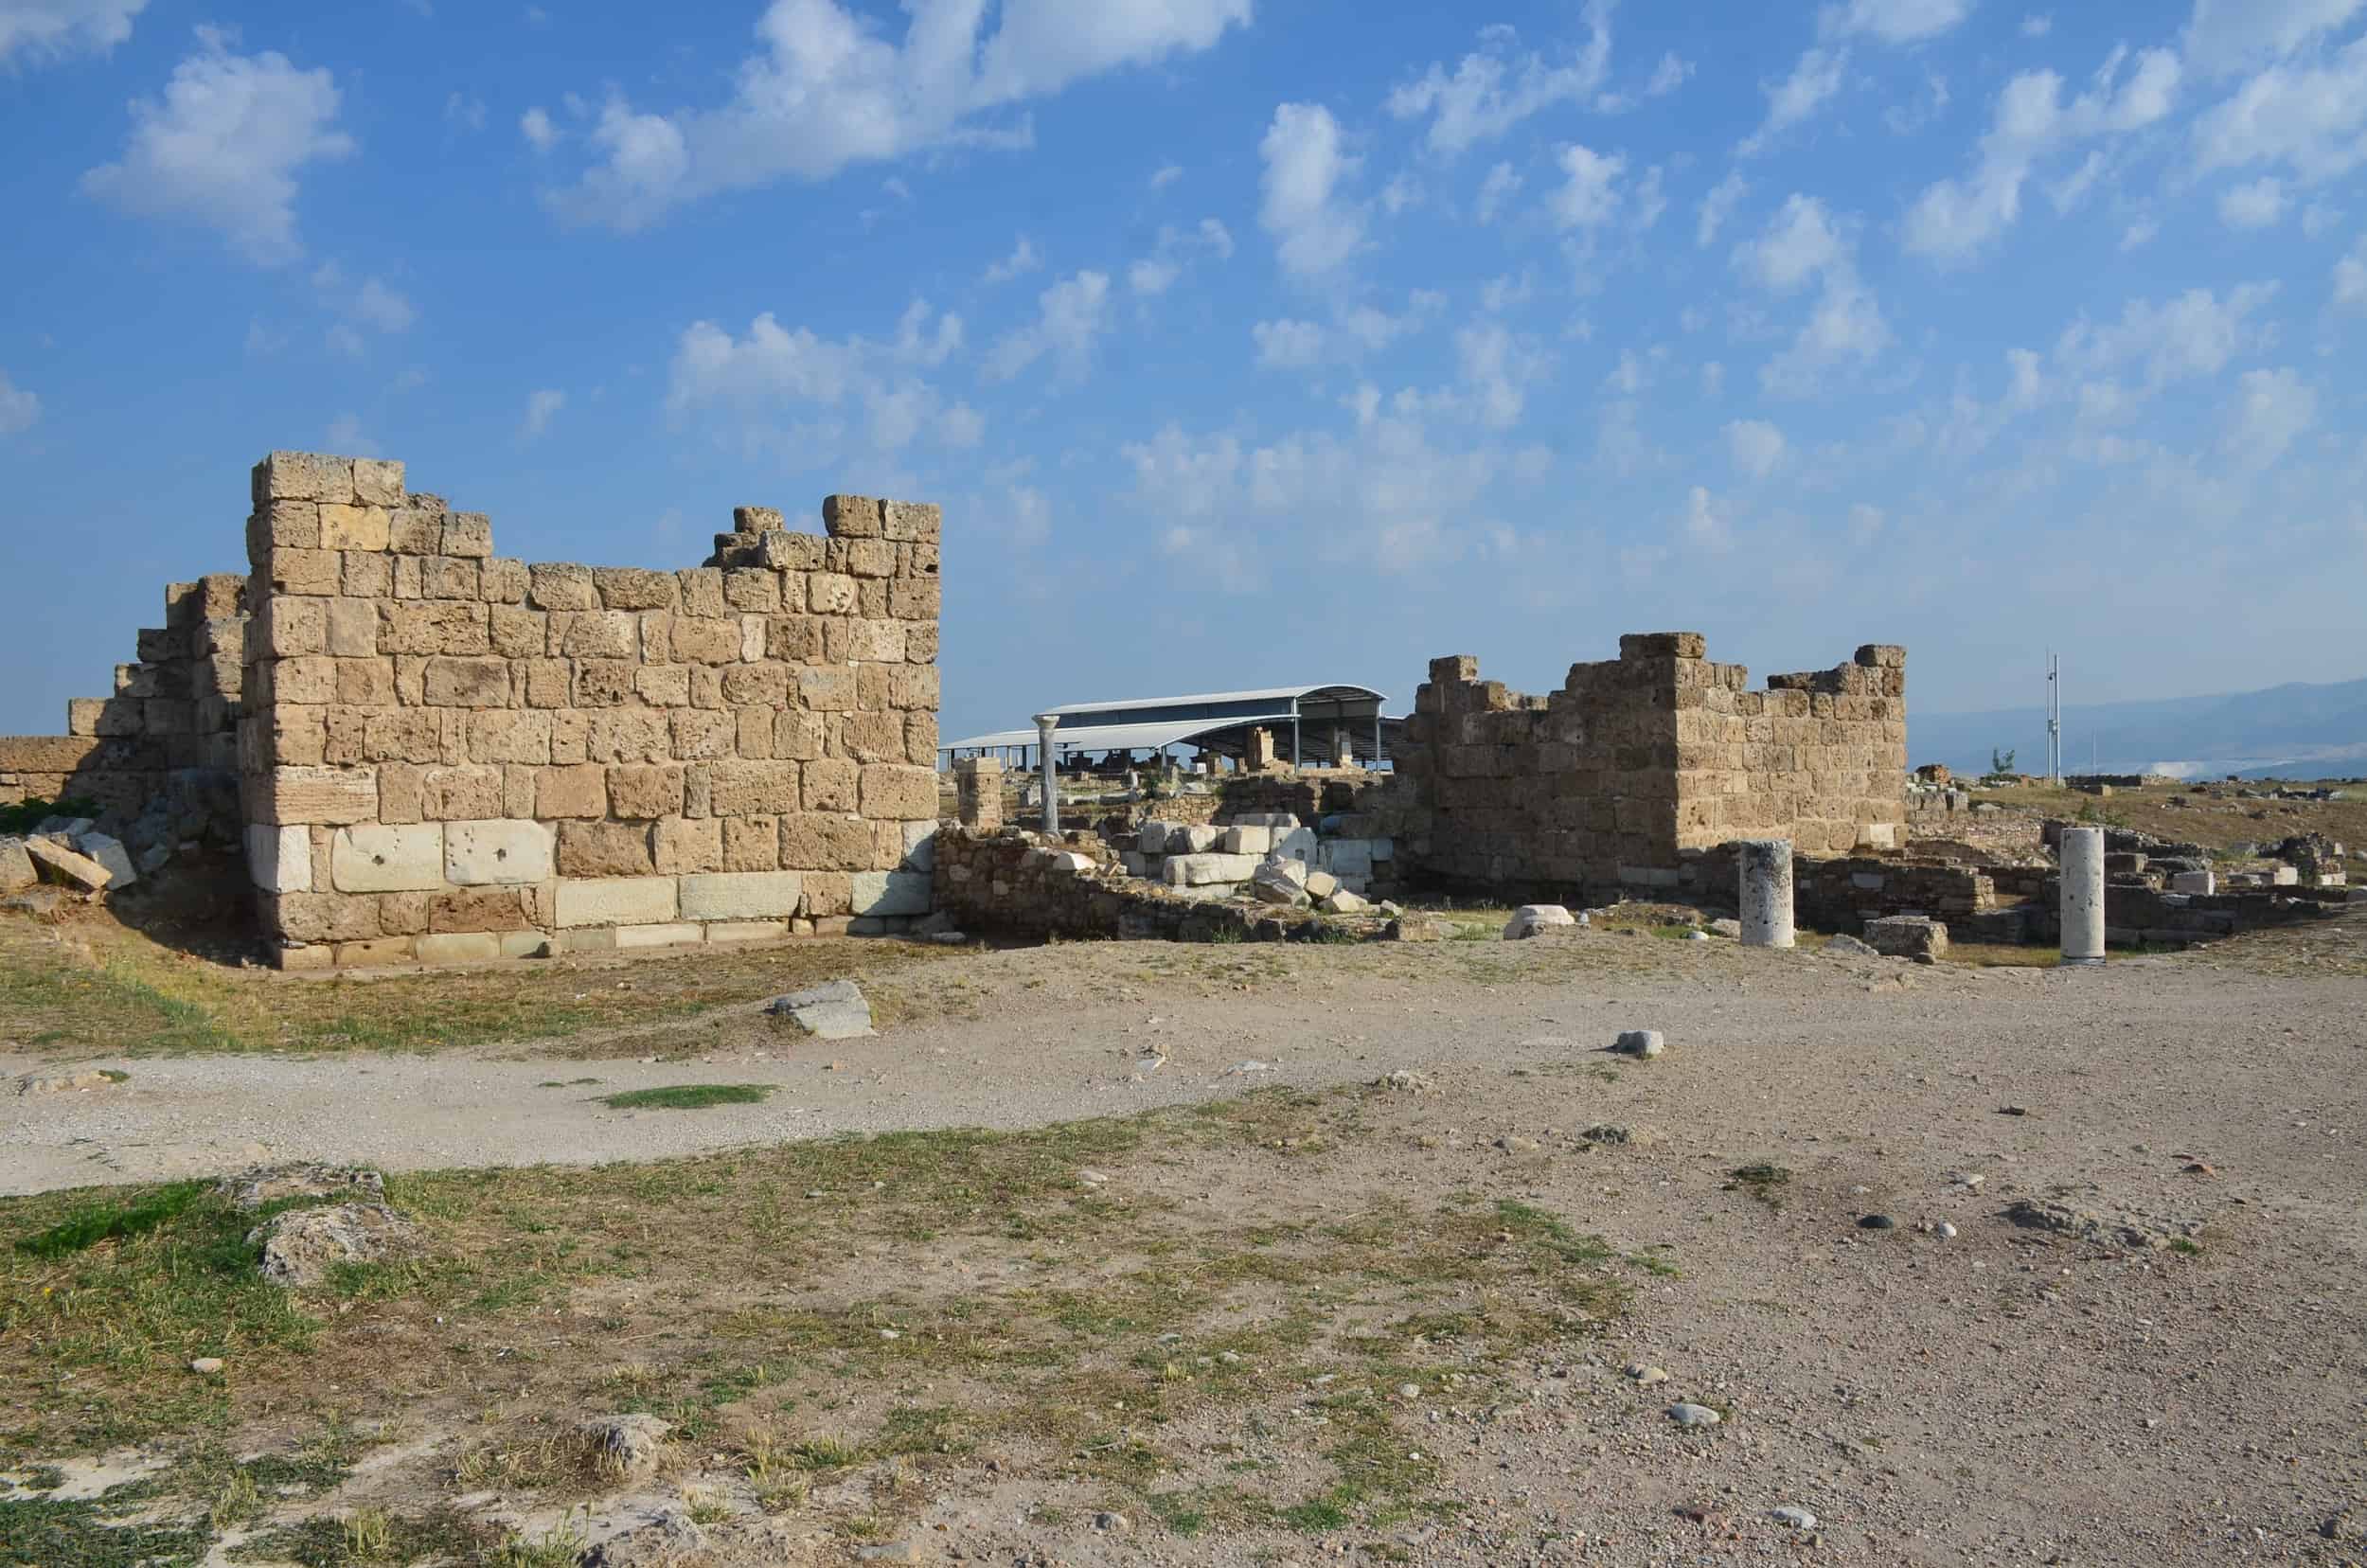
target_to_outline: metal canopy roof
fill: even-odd
[[[1055,747],[1096,751],[1130,749],[1154,750],[1216,731],[1237,727],[1244,722],[1237,718],[1213,721],[1196,720],[1168,722],[1072,727],[1064,725],[1055,732]],[[1036,746],[1040,733],[1032,726],[1027,729],[989,733],[941,742],[940,750]]]
[[[1291,721],[1294,704],[1369,704],[1377,719],[1385,695],[1372,688],[1350,684],[1326,684],[1074,704],[1042,710],[1061,717],[1053,738],[1056,748],[1072,751],[1151,750],[1249,725]],[[1033,726],[940,741],[940,752],[1035,746],[1041,737]],[[1332,712],[1302,716],[1311,719],[1337,718]],[[1109,722],[1090,722],[1095,716],[1104,716]]]
[[[1042,710],[1064,717],[1112,710],[1210,705],[1255,702],[1272,702],[1284,704],[1314,696],[1369,698],[1377,702],[1386,701],[1382,692],[1348,683],[1263,688],[1073,704]]]

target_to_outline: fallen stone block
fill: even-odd
[[[1307,874],[1305,887],[1309,898],[1319,900],[1328,897],[1340,888],[1340,880],[1327,871],[1311,871]]]
[[[0,896],[16,894],[36,884],[39,879],[34,864],[22,838],[0,838]]]
[[[90,892],[104,891],[112,881],[112,873],[98,862],[79,853],[56,840],[37,836],[24,841],[25,849],[37,867],[54,882]]]
[[[1870,918],[1865,925],[1865,940],[1877,953],[1884,955],[1913,958],[1936,958],[1948,950],[1948,928],[1944,923],[1927,917],[1903,915]]]
[[[2211,896],[2216,893],[2216,878],[2213,870],[2179,871],[2171,877],[2169,891],[2180,894]]]
[[[811,989],[774,999],[767,1007],[768,1014],[786,1020],[805,1035],[828,1040],[867,1037],[875,1033],[870,1007],[859,986],[851,980],[835,980]]]
[[[1224,829],[1222,847],[1227,853],[1265,855],[1273,848],[1274,830],[1270,827],[1237,824]]]
[[[1557,904],[1530,904],[1517,909],[1503,930],[1503,940],[1515,940],[1530,938],[1550,928],[1576,926],[1578,922],[1566,907]]]
[[[18,1091],[19,1095],[41,1095],[63,1093],[80,1093],[105,1089],[123,1079],[124,1075],[93,1069],[68,1074],[30,1077],[20,1080]]]
[[[1319,906],[1325,913],[1343,915],[1362,913],[1371,907],[1368,900],[1355,893],[1343,889],[1338,889],[1319,900]]]
[[[1167,840],[1166,852],[1170,854],[1202,854],[1218,849],[1225,829],[1206,825],[1184,825],[1171,829]]]
[[[1172,886],[1201,886],[1219,883],[1236,883],[1249,881],[1260,864],[1255,857],[1204,852],[1170,854],[1163,869],[1166,882]]]
[[[1823,950],[1826,954],[1855,956],[1878,956],[1877,950],[1862,939],[1845,935],[1835,935],[1825,942]]]
[[[218,1189],[240,1209],[252,1211],[287,1198],[336,1199],[381,1204],[384,1194],[383,1174],[373,1169],[339,1167],[318,1162],[298,1162],[254,1167],[221,1181]]]
[[[1449,939],[1452,932],[1447,923],[1428,917],[1415,915],[1401,915],[1389,922],[1381,934],[1384,940],[1409,942],[1435,942]]]
[[[261,1248],[260,1269],[266,1278],[284,1287],[302,1288],[323,1283],[336,1264],[378,1261],[404,1255],[416,1246],[416,1228],[385,1203],[357,1203],[289,1211],[248,1233],[247,1244]]]
[[[110,891],[118,890],[138,881],[139,875],[125,846],[113,836],[85,831],[74,840],[75,848],[105,868],[111,878],[107,884]]]
[[[1642,1059],[1655,1058],[1664,1053],[1664,1042],[1662,1033],[1656,1030],[1628,1030],[1620,1033],[1616,1038],[1613,1048],[1617,1052]]]
[[[1305,865],[1295,861],[1270,859],[1259,864],[1251,876],[1251,893],[1258,901],[1284,906],[1297,906],[1307,902]]]

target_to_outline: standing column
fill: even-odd
[[[2091,965],[2104,962],[2106,948],[2105,869],[2105,833],[2101,828],[2068,827],[2064,830],[2059,849],[2061,894],[2061,952],[2064,964]]]
[[[1040,734],[1041,783],[1042,794],[1041,829],[1045,834],[1057,837],[1059,831],[1058,785],[1052,736],[1059,721],[1059,715],[1047,713],[1033,716]]]
[[[1789,949],[1795,945],[1794,904],[1794,875],[1789,840],[1745,840],[1737,843],[1741,939],[1744,946]]]

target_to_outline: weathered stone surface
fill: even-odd
[[[378,815],[378,790],[375,773],[367,769],[302,766],[276,768],[256,782],[249,806],[254,820],[266,825],[342,825],[366,822]]]
[[[932,907],[932,878],[925,873],[897,871],[861,871],[852,876],[851,913],[861,917],[892,917],[927,915]]]
[[[803,896],[803,880],[797,872],[708,873],[683,877],[680,888],[680,914],[685,920],[758,920],[797,916]]]
[[[106,834],[86,831],[76,836],[74,846],[81,853],[97,863],[107,871],[109,879],[106,885],[110,892],[119,891],[138,882],[138,874],[128,850],[121,841]]]
[[[1301,905],[1308,901],[1305,887],[1305,867],[1300,862],[1288,860],[1267,860],[1258,864],[1251,875],[1250,894],[1260,902],[1287,906]]]
[[[556,891],[556,925],[567,927],[641,925],[672,922],[678,915],[678,891],[676,880],[669,878],[639,877],[560,882]]]
[[[852,980],[835,980],[825,985],[776,998],[766,1010],[807,1035],[826,1040],[870,1036],[874,1031],[871,1010],[860,988]]]
[[[1878,953],[1889,956],[1935,958],[1946,953],[1949,941],[1948,927],[1942,922],[1923,916],[1894,916],[1869,919],[1864,928],[1864,940]]]
[[[13,895],[34,885],[38,880],[38,873],[22,839],[14,837],[0,837],[0,896]]]
[[[331,840],[330,883],[339,893],[378,893],[434,889],[444,885],[444,833],[440,826],[434,823],[405,826],[358,825],[339,829]]]
[[[87,892],[99,892],[107,888],[112,879],[108,870],[98,862],[52,839],[37,836],[23,841],[27,854],[48,880]]]
[[[650,824],[567,821],[558,828],[558,869],[566,878],[607,878],[649,876],[654,869]]]
[[[447,822],[444,828],[444,879],[458,886],[529,884],[550,880],[556,873],[556,829],[532,820],[492,819]]]
[[[1163,879],[1171,886],[1200,886],[1243,882],[1254,876],[1262,863],[1255,856],[1200,852],[1179,854],[1170,850],[1163,868]]]
[[[432,964],[488,961],[503,956],[502,938],[497,933],[432,933],[415,938],[415,955],[420,962]]]
[[[1575,926],[1578,922],[1567,908],[1558,904],[1530,904],[1517,909],[1503,930],[1503,940],[1526,939],[1551,928]]]
[[[249,1234],[247,1244],[260,1249],[260,1272],[274,1283],[290,1288],[306,1288],[325,1282],[338,1264],[373,1262],[404,1256],[418,1245],[416,1228],[383,1203],[349,1203],[329,1207],[296,1209],[280,1215]]]
[[[250,1212],[288,1199],[334,1199],[364,1203],[383,1202],[383,1175],[373,1169],[334,1166],[311,1160],[251,1167],[219,1182],[217,1189],[238,1208]]]

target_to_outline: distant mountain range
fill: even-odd
[[[2287,684],[2251,692],[2199,697],[2066,706],[2063,715],[2063,769],[2066,774],[2162,773],[2183,777],[2313,777],[2367,775],[2367,679],[2326,685]],[[1992,749],[2015,751],[2019,772],[2043,774],[2047,757],[2046,713],[2038,706],[1979,713],[1920,714],[1910,710],[1909,765],[1943,762],[1955,772],[1984,773],[1989,766]]]

